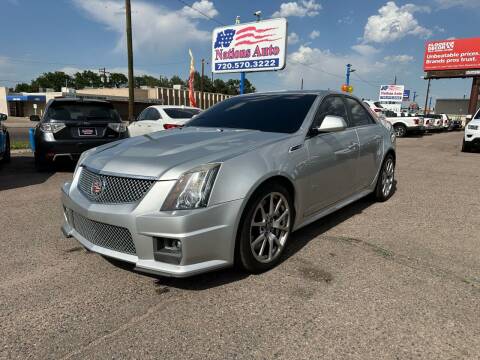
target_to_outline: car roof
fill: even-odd
[[[149,108],[164,109],[168,109],[172,108],[177,109],[194,109],[201,110],[200,108],[188,106],[178,105],[151,105],[153,106],[149,106]]]
[[[55,98],[51,100],[54,102],[69,102],[88,103],[94,103],[107,104],[111,104],[109,101],[97,99],[82,98],[66,97],[64,98]]]
[[[296,94],[302,94],[309,95],[307,94],[324,96],[332,94],[339,95],[347,95],[345,94],[340,92],[329,90],[282,90],[282,91],[260,92],[251,93],[242,95],[239,96],[245,96],[266,95],[275,95]]]

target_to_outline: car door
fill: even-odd
[[[356,170],[356,163],[359,151],[359,145],[356,131],[352,128],[348,128],[342,131],[308,135],[305,143],[308,153],[307,168],[309,191],[306,209],[304,216],[309,216],[327,207],[352,195],[355,189],[351,186]],[[329,115],[342,117],[348,123],[348,117],[345,105],[341,95],[332,95],[324,98],[318,108],[312,124],[312,129],[320,126],[324,118]]]
[[[383,125],[376,122],[369,112],[357,99],[347,96],[345,99],[349,116],[349,126],[357,132],[360,148],[355,179],[356,183],[355,186],[358,191],[372,185],[383,160],[383,136],[385,132]]]
[[[155,108],[151,107],[152,108],[149,108],[145,119],[141,122],[141,130],[142,134],[145,134],[154,132],[164,130],[163,126],[162,125],[162,116],[161,116],[159,111]]]
[[[128,125],[128,129],[130,137],[142,135],[142,121],[144,121],[147,115],[149,108],[145,108],[139,115],[135,121]]]

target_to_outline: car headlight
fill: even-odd
[[[195,168],[184,174],[179,178],[167,197],[162,207],[161,211],[167,211],[193,209],[206,207],[208,203],[211,191],[220,167],[220,164],[209,164]]]
[[[77,163],[73,174],[73,178],[75,178],[76,175],[78,170],[83,162],[89,154],[93,152],[96,148],[93,148],[86,151],[85,151],[81,154],[79,159]]]
[[[477,125],[468,125],[468,129],[473,130],[478,130],[479,126]]]
[[[121,133],[125,132],[127,129],[127,125],[123,122],[119,123],[109,123],[108,126],[110,128],[116,132]]]

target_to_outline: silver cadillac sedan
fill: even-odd
[[[292,232],[369,194],[381,202],[392,196],[394,185],[395,153],[394,136],[358,99],[350,95],[327,91],[294,91],[271,93],[258,93],[230,98],[197,115],[183,127],[137,137],[100,146],[82,154],[71,182],[61,187],[64,215],[63,234],[68,237],[73,236],[86,248],[101,255],[132,263],[140,271],[167,276],[184,277],[237,264],[249,272],[256,273],[268,270],[278,263],[289,241]]]

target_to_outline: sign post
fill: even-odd
[[[287,30],[287,21],[283,18],[264,20],[263,21],[231,25],[214,29],[212,35],[212,73],[241,73],[240,93],[244,88],[245,72],[272,71],[281,70],[286,66]]]

